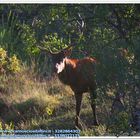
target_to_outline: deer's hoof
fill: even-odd
[[[92,123],[96,126],[99,126],[99,122],[98,121],[94,121],[94,123]]]
[[[79,124],[77,124],[79,125],[75,124],[75,128],[78,129],[83,130],[82,126]]]

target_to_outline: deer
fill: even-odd
[[[79,128],[81,128],[79,121],[80,117],[80,112],[81,108],[82,98],[83,93],[88,92],[90,93],[90,102],[93,113],[93,121],[94,125],[99,125],[97,118],[96,111],[96,90],[95,71],[95,67],[97,62],[95,58],[90,57],[86,57],[82,59],[75,59],[69,58],[71,54],[72,50],[70,47],[63,49],[60,51],[56,53],[54,53],[51,51],[48,52],[52,55],[52,61],[54,68],[55,73],[57,73],[59,80],[64,84],[70,86],[70,87],[74,93],[75,98],[76,102],[76,109],[75,126]],[[43,51],[48,49],[38,46],[39,49]]]

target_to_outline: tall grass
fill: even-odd
[[[60,83],[57,78],[53,78],[50,80],[41,82],[32,76],[31,70],[24,68],[21,72],[15,75],[8,75],[10,76],[5,75],[1,76],[0,85],[0,117],[3,123],[10,126],[10,123],[12,123],[15,129],[20,129],[24,130],[29,129],[75,129],[74,119],[75,117],[75,101],[73,93],[70,88]],[[84,94],[84,97],[82,105],[81,114],[81,118],[80,122],[82,125],[83,129],[80,133],[80,135],[85,136],[92,136],[97,135],[95,136],[108,135],[115,135],[115,129],[117,125],[118,125],[117,131],[118,133],[125,128],[127,130],[127,125],[123,126],[123,119],[125,119],[125,125],[127,122],[126,118],[123,113],[122,116],[120,113],[120,118],[119,123],[121,126],[116,123],[112,123],[108,128],[108,120],[110,120],[109,116],[106,111],[105,106],[109,109],[109,104],[112,104],[108,99],[108,104],[104,105],[103,103],[106,101],[99,102],[102,100],[99,94],[98,96],[97,105],[98,105],[97,109],[100,125],[96,127],[92,125],[93,117],[89,99],[89,94]]]
[[[18,28],[18,24],[19,22],[17,17],[14,13],[10,11],[8,14],[4,15],[2,15],[2,18],[0,22],[0,46],[7,50],[10,55],[12,55],[18,52],[19,52],[18,50],[22,48],[20,48],[21,42],[19,41],[19,37],[21,33],[19,29]],[[16,49],[16,52],[15,51]]]
[[[14,122],[15,126],[15,128],[21,129],[22,128],[26,129],[26,125],[21,127],[21,124],[27,124],[27,122],[31,123],[33,119],[37,120],[42,118],[49,119],[50,119],[59,114],[63,115],[64,111],[65,110],[70,109],[69,102],[65,102],[61,100],[63,100],[63,95],[66,95],[65,99],[67,99],[70,95],[70,99],[72,94],[69,94],[69,88],[65,87],[64,88],[58,80],[59,79],[54,79],[50,81],[41,82],[41,83],[31,76],[29,71],[27,70],[23,70],[22,72],[15,75],[8,75],[10,76],[4,75],[0,76],[1,80],[0,81],[0,93],[1,97],[0,104],[3,106],[0,114],[2,119],[6,122]],[[63,113],[60,111],[63,110]],[[67,96],[66,92],[68,92]]]

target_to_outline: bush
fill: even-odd
[[[128,113],[127,113],[123,111],[121,112],[119,112],[118,115],[115,116],[114,114],[111,118],[112,118],[112,121],[110,123],[109,129],[111,133],[115,134],[116,135],[121,135],[123,133],[128,132],[128,131],[130,127],[129,118],[130,120]]]
[[[0,134],[3,135],[3,131],[7,130],[5,131],[7,131],[6,134],[12,134],[12,130],[14,130],[14,125],[11,121],[10,124],[5,124],[7,123],[3,124],[0,120]]]
[[[12,73],[16,73],[20,71],[21,69],[20,61],[19,60],[16,56],[16,55],[11,56],[13,57],[9,57],[8,58],[7,53],[3,48],[0,48],[0,73],[8,73],[8,72]]]

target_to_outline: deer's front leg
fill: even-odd
[[[80,127],[79,122],[79,118],[81,106],[82,98],[82,93],[75,93],[76,105],[76,112],[75,125],[78,127]]]

